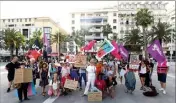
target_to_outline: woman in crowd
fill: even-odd
[[[96,77],[96,71],[95,60],[93,59],[90,60],[90,65],[86,67],[88,68],[86,68],[87,74],[87,82],[86,87],[84,93],[83,97],[84,95],[85,97],[88,93],[88,91],[91,84],[91,88],[95,87],[94,86],[95,81]]]
[[[73,65],[75,64],[71,64],[70,75],[72,80],[74,80],[78,81],[79,79],[78,73],[78,69]]]
[[[86,87],[86,81],[87,83],[86,76],[86,69],[83,67],[82,66],[79,70],[79,78],[80,90],[82,90],[82,77],[83,79]]]
[[[115,79],[113,74],[111,73],[110,73],[106,81],[107,91],[108,95],[112,98],[116,97],[115,96],[115,87],[117,84],[116,80]]]
[[[30,68],[32,69],[33,77],[33,81],[34,85],[36,85],[36,81],[38,73],[38,68],[37,61],[33,58],[31,58],[30,61]]]
[[[145,63],[143,62],[145,61],[141,61],[139,69],[139,74],[141,82],[141,86],[142,85],[140,89],[141,90],[145,90],[145,86],[144,88],[146,76],[147,68]]]
[[[45,96],[46,94],[45,87],[49,84],[48,81],[48,64],[47,63],[43,63],[43,67],[40,71],[40,85],[42,88],[42,95]]]
[[[50,80],[53,79],[54,75],[54,73],[57,73],[58,71],[58,70],[55,64],[53,62],[49,64],[49,68],[48,75]]]
[[[102,96],[104,99],[105,96],[106,84],[104,80],[103,79],[103,74],[99,74],[97,79],[95,81],[95,85],[98,89],[102,91]]]

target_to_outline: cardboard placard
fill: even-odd
[[[32,69],[16,69],[15,72],[14,84],[21,83],[25,83],[32,82],[33,78],[32,73]]]
[[[87,56],[83,55],[76,55],[75,60],[74,66],[77,67],[85,67],[87,64]]]
[[[100,91],[96,92],[89,92],[88,95],[88,101],[102,101],[102,92]]]
[[[70,63],[74,63],[75,61],[75,55],[69,55],[68,63],[69,62]]]
[[[70,80],[71,79],[66,79],[66,81],[64,85],[64,88],[73,89],[71,90],[76,90],[78,85],[78,81]]]

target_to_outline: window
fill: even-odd
[[[113,26],[113,29],[116,29],[116,26]]]
[[[120,22],[120,24],[123,24],[123,22]]]
[[[106,23],[107,23],[107,19],[104,19],[103,22]]]
[[[17,22],[19,22],[19,19],[17,19]]]
[[[31,25],[34,26],[34,24]]]
[[[76,17],[75,16],[75,14],[72,14],[72,18]]]
[[[113,23],[116,23],[116,19],[113,19]]]
[[[88,16],[92,16],[92,14],[87,14]]]
[[[14,27],[14,25],[12,24],[10,25],[7,26],[9,27]]]
[[[72,31],[76,30],[75,29],[75,27],[72,27]]]
[[[72,24],[75,24],[75,22],[76,21],[72,20]]]
[[[3,22],[5,22],[5,19],[3,19]]]
[[[96,14],[96,16],[102,16],[100,14]]]
[[[31,18],[29,18],[29,22],[31,22]]]
[[[44,28],[44,33],[50,33],[51,28],[47,27]]]
[[[116,13],[113,13],[113,16],[116,16]]]
[[[12,22],[14,22],[14,19],[12,19]]]
[[[20,19],[20,22],[22,22],[22,19]]]
[[[81,14],[81,17],[84,17],[85,15],[86,14]]]
[[[25,22],[27,22],[27,19],[25,19]]]
[[[10,19],[8,19],[8,22],[10,22]]]
[[[31,24],[25,24],[25,26],[31,26]]]

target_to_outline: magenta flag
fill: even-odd
[[[91,50],[94,45],[96,42],[96,40],[91,40],[93,41],[90,41],[87,45],[83,47],[83,50]]]
[[[111,53],[113,56],[119,60],[121,60],[121,54],[120,56],[119,51],[118,44],[113,40],[111,43],[114,47],[115,48]]]
[[[43,40],[43,44],[46,45],[47,48],[49,46],[49,44],[46,34],[44,32]]]
[[[128,60],[129,55],[128,51],[124,48],[122,44],[120,44],[119,47],[119,51],[121,55],[124,60]]]
[[[161,63],[166,60],[165,55],[164,56],[163,50],[160,44],[159,40],[155,40],[147,49],[147,51],[157,62]]]

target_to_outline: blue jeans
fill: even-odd
[[[79,80],[80,88],[82,88],[82,77],[84,79],[85,85],[86,87],[86,73],[80,73],[79,76]]]

